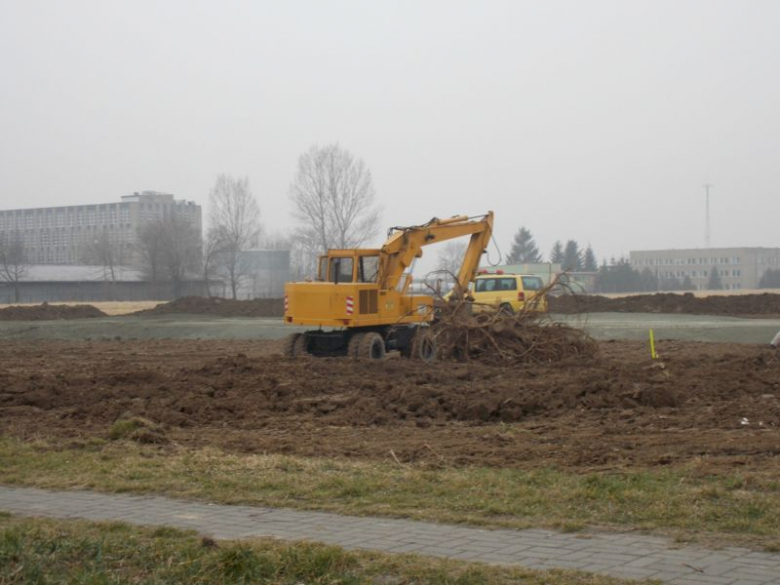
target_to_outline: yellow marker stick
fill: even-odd
[[[652,328],[649,330],[649,334],[651,353],[651,358],[653,359],[657,359],[657,354],[655,348],[654,336],[654,332]]]

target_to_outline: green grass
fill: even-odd
[[[258,539],[242,542],[209,542],[195,534],[169,528],[145,529],[118,523],[95,523],[16,518],[0,514],[0,584],[78,583],[86,585],[116,583],[185,584],[335,584],[346,585],[368,583],[395,585],[418,583],[475,585],[521,583],[531,585],[619,585],[625,581],[580,573],[557,571],[537,571],[422,558],[411,555],[385,555],[374,553],[350,553],[335,547],[304,543],[285,543]]]
[[[780,486],[775,478],[755,476],[705,476],[693,468],[630,472],[612,475],[596,473],[581,475],[546,469],[526,471],[513,469],[473,468],[433,469],[371,462],[313,459],[275,455],[244,455],[227,453],[214,449],[190,450],[139,445],[131,441],[96,442],[75,447],[42,443],[24,443],[14,439],[0,439],[0,475],[3,483],[53,488],[88,489],[111,492],[157,493],[233,504],[240,503],[319,510],[365,515],[382,515],[500,527],[547,527],[575,531],[586,526],[627,527],[674,533],[679,538],[725,535],[733,542],[739,536],[775,548],[780,540]]]

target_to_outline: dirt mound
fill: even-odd
[[[690,293],[681,294],[669,293],[658,293],[615,298],[611,298],[595,295],[565,295],[549,298],[550,312],[568,314],[586,312],[623,312],[704,314],[708,315],[729,316],[775,317],[780,316],[780,295],[771,293],[722,296],[697,297]]]
[[[552,363],[530,363],[517,366],[443,362],[428,364],[400,358],[377,361],[347,359],[283,358],[267,353],[277,349],[268,342],[48,342],[2,344],[0,353],[0,432],[9,436],[75,438],[115,436],[148,443],[222,447],[229,450],[388,459],[390,448],[401,461],[424,461],[439,465],[558,466],[580,470],[683,464],[693,461],[713,469],[738,465],[742,469],[780,467],[780,360],[777,352],[762,346],[661,342],[657,348],[663,360],[650,360],[646,346],[637,342],[601,342],[598,358],[579,356]],[[121,426],[125,421],[149,421],[129,430]]]
[[[190,297],[184,297],[168,303],[161,304],[151,309],[140,311],[133,315],[187,314],[208,315],[227,317],[281,317],[284,313],[283,299],[270,299],[236,300],[220,298]]]
[[[30,321],[47,320],[80,319],[88,318],[105,317],[106,314],[92,305],[51,305],[46,302],[40,305],[28,306],[12,306],[0,309],[0,321]]]

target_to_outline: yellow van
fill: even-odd
[[[493,273],[480,272],[470,287],[470,295],[474,300],[474,310],[478,311],[490,308],[497,307],[502,311],[510,314],[522,310],[527,304],[528,310],[541,311],[547,311],[547,303],[544,295],[538,299],[534,300],[537,295],[544,287],[544,282],[539,276],[529,275],[506,274],[501,271]]]

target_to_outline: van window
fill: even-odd
[[[522,281],[524,290],[536,291],[542,289],[544,285],[542,279],[538,277],[529,276],[527,277],[522,277]]]
[[[499,284],[498,288],[503,291],[517,290],[517,282],[516,278],[512,277],[513,278],[505,278],[497,279]]]
[[[497,279],[493,278],[487,278],[483,279],[476,280],[476,285],[475,292],[492,292],[497,290]]]
[[[353,279],[353,258],[349,257],[342,258],[331,258],[330,263],[330,276],[329,281],[336,283],[351,283]]]

